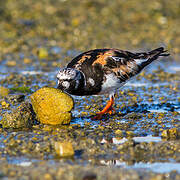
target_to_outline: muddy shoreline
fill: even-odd
[[[134,2],[128,1],[111,1],[105,0],[95,1],[89,0],[81,2],[77,0],[71,1],[67,0],[59,1],[44,0],[40,1],[28,1],[20,0],[15,3],[10,0],[0,2],[0,50],[0,146],[0,179],[66,179],[90,180],[113,179],[149,179],[153,180],[170,179],[180,179],[180,61],[179,55],[180,51],[179,4],[178,0],[171,1],[153,0],[149,4],[143,0]],[[94,121],[90,118],[105,106],[108,96],[97,96],[77,97],[73,96],[75,104],[72,114],[72,119],[69,125],[61,125],[53,126],[40,124],[32,113],[30,97],[35,91],[45,86],[54,88],[57,86],[56,75],[59,68],[64,66],[74,57],[84,51],[97,48],[116,48],[134,51],[144,51],[159,47],[164,46],[170,52],[171,56],[157,60],[149,66],[139,75],[118,91],[115,107],[116,111],[112,116],[103,116],[102,120]],[[14,123],[10,121],[15,119]]]

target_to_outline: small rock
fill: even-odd
[[[44,175],[44,180],[53,180],[53,178],[51,174],[47,173]]]
[[[169,130],[164,130],[163,132],[162,130],[161,136],[165,138],[168,138],[169,136]]]
[[[96,180],[97,179],[97,175],[95,173],[91,172],[86,172],[86,174],[84,174],[82,179],[85,180]]]
[[[3,97],[8,95],[9,93],[9,89],[4,87],[0,86],[0,96],[2,96]]]
[[[31,98],[32,105],[35,112],[39,121],[44,124],[49,124],[53,125],[62,124],[69,124],[71,120],[71,111],[74,105],[73,100],[70,96],[58,89],[46,87],[45,87],[38,90],[34,93],[32,94],[30,98]]]
[[[17,62],[16,64],[16,61],[12,60],[10,60],[6,62],[6,65],[10,67],[16,66]]]
[[[172,139],[177,138],[180,136],[180,133],[178,129],[176,128],[171,128],[173,129],[168,129],[163,131],[161,135],[162,137],[167,138],[174,138]]]
[[[115,131],[115,134],[120,136],[124,135],[123,134],[122,130],[119,130],[119,129]]]
[[[28,64],[32,63],[32,60],[28,58],[24,58],[24,64]]]
[[[169,131],[170,137],[175,138],[177,138],[178,137],[180,132],[179,132],[177,128],[171,128],[173,129],[169,129]]]
[[[73,143],[67,142],[55,142],[55,145],[54,145],[56,153],[59,155],[57,156],[64,157],[73,156],[74,154],[74,150],[72,144]]]
[[[134,132],[130,131],[126,131],[127,137],[131,137],[135,136]]]
[[[6,108],[10,107],[10,104],[5,101],[2,101],[1,104],[2,108],[6,109]]]
[[[21,94],[17,95],[9,95],[5,97],[6,100],[11,103],[14,104],[23,102],[25,98],[25,95]]]
[[[40,48],[38,51],[38,55],[40,59],[44,59],[48,57],[48,53],[47,49],[43,48]]]
[[[26,102],[27,103],[23,103],[16,109],[14,109],[11,113],[5,112],[7,113],[4,113],[2,118],[1,123],[4,129],[5,128],[28,128],[32,127],[34,119],[35,119],[35,115],[33,111],[32,106],[30,103]]]

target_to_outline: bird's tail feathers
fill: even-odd
[[[144,67],[151,63],[151,62],[155,60],[159,57],[165,56],[169,56],[170,55],[166,49],[165,51],[163,47],[159,47],[159,48],[153,50],[146,53],[142,52],[144,53],[137,53],[136,56],[137,54],[137,59],[134,60],[138,62],[137,64],[143,68]]]
[[[163,49],[165,48],[161,47],[156,49],[155,49],[147,53],[150,55],[154,55],[163,56],[168,56],[171,54],[165,52],[169,52],[166,50]]]

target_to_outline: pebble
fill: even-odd
[[[55,150],[58,156],[63,157],[73,156],[74,154],[74,150],[72,144],[73,143],[67,142],[55,142],[55,146],[54,144]]]
[[[9,93],[9,89],[2,86],[0,86],[0,96],[2,96],[3,97],[8,95]]]

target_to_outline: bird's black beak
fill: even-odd
[[[58,89],[64,90],[64,87],[60,84],[62,83],[58,83],[57,88]]]

